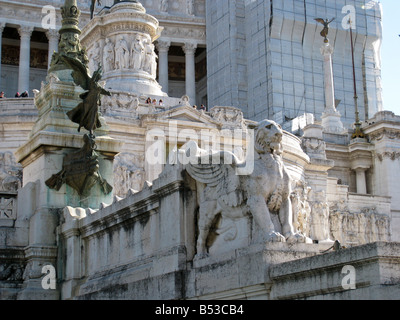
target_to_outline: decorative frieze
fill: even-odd
[[[384,128],[386,129],[384,129],[370,133],[368,136],[371,142],[376,141],[380,141],[385,138],[392,140],[396,139],[400,139],[400,132],[399,130],[395,130]]]
[[[391,151],[387,151],[382,153],[377,153],[375,154],[378,160],[382,162],[385,159],[396,160],[400,159],[400,152],[394,152],[396,151],[390,152]]]
[[[375,208],[366,208],[358,212],[350,212],[346,210],[344,211],[340,210],[340,205],[333,204],[330,210],[330,231],[332,239],[337,240],[344,244],[351,245],[357,245],[380,241],[390,241],[390,218],[386,215],[378,214]]]

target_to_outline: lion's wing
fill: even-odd
[[[191,177],[197,181],[206,184],[211,192],[215,192],[215,194],[211,195],[214,199],[219,199],[228,206],[233,207],[239,206],[243,201],[243,192],[241,188],[241,183],[240,176],[235,173],[239,162],[233,154],[224,152],[217,152],[219,153],[208,156],[198,157],[198,163],[190,163],[186,166],[186,170]],[[232,159],[230,164],[223,163],[223,159],[227,157]],[[216,163],[215,159],[220,158],[220,163]]]

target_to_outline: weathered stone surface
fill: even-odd
[[[374,300],[388,300],[397,299],[400,292],[400,272],[399,268],[400,254],[400,243],[393,243],[377,242],[361,246],[323,254],[294,261],[278,264],[270,268],[269,274],[272,281],[271,299],[326,299],[357,300],[361,299]],[[345,286],[349,283],[346,276],[350,275],[346,266],[354,267],[354,289],[349,289]]]

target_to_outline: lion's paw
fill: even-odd
[[[286,240],[284,236],[277,232],[271,232],[268,236],[267,241],[270,242],[285,242]]]
[[[306,236],[303,235],[298,233],[296,233],[289,235],[286,239],[286,241],[289,243],[305,243],[306,241]]]

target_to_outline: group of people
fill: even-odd
[[[201,104],[200,108],[197,107],[197,105],[193,105],[193,109],[194,109],[206,112],[207,110],[207,108],[203,105],[205,104]]]
[[[157,105],[157,100],[155,99],[152,100],[149,96],[146,100],[146,104],[150,104]],[[163,100],[160,99],[158,103],[161,106],[163,106]]]
[[[18,91],[15,95],[15,98],[21,98],[19,97],[24,98],[29,97],[29,95],[28,91],[24,91],[21,95]]]
[[[18,91],[15,95],[15,98],[25,98],[29,97],[29,95],[28,91],[24,91],[21,95]],[[0,98],[6,98],[5,95],[5,94],[2,90],[0,93]]]

